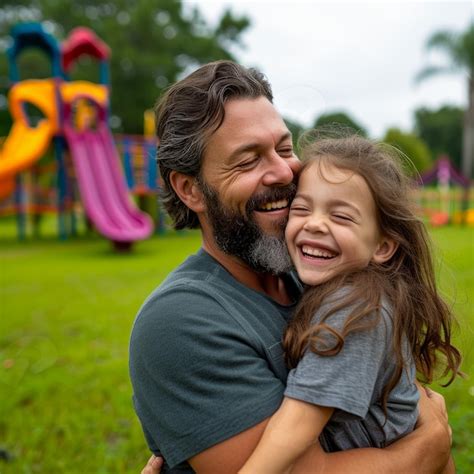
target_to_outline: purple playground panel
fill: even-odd
[[[64,127],[64,133],[76,172],[79,188],[86,213],[94,224],[99,232],[116,243],[128,244],[134,241],[148,238],[153,233],[153,224],[151,218],[146,214],[140,211],[131,200],[114,142],[110,131],[104,122],[99,123],[96,130],[76,131],[69,122],[65,122]]]

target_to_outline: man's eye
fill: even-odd
[[[279,155],[285,157],[291,157],[293,154],[293,148],[291,147],[286,147],[288,148],[283,148],[278,150]]]
[[[239,163],[238,167],[241,168],[248,168],[256,164],[261,156],[257,155],[244,161],[240,163]]]

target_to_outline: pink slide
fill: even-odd
[[[64,134],[70,150],[78,181],[79,188],[86,212],[100,233],[114,242],[127,243],[144,239],[150,236],[153,230],[153,225],[150,217],[136,208],[130,197],[112,135],[104,122],[98,124],[97,130],[76,131],[68,122],[64,126]]]

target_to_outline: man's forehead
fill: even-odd
[[[228,142],[238,146],[245,142],[249,144],[263,140],[269,139],[271,135],[273,140],[280,141],[283,135],[290,133],[285,123],[273,104],[263,97],[255,99],[234,99],[228,102],[225,107],[225,116],[223,122],[220,127],[216,130],[215,134],[224,136]]]
[[[273,104],[265,96],[253,97],[241,97],[229,99],[224,106],[225,117],[224,118],[223,125],[227,122],[232,121],[247,120],[251,117],[256,119],[265,116],[282,120],[281,116]]]

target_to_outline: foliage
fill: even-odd
[[[157,2],[138,0],[131,2],[127,0],[60,0],[8,0],[0,8],[0,87],[7,88],[7,68],[5,51],[10,27],[20,21],[40,21],[59,40],[63,40],[75,26],[88,26],[111,47],[112,52],[111,63],[111,103],[112,113],[120,118],[121,124],[117,129],[132,133],[143,133],[143,114],[146,109],[151,108],[162,90],[171,83],[200,64],[219,59],[234,59],[232,48],[243,46],[241,37],[250,24],[248,17],[236,17],[227,9],[214,28],[208,25],[197,8],[184,8],[181,0],[161,0]],[[48,75],[47,65],[37,57],[30,57],[28,62],[19,68],[25,78]],[[76,71],[72,77],[96,81],[98,77],[98,66],[86,59],[79,62],[80,71]]]
[[[324,114],[320,116],[316,119],[314,125],[314,129],[323,126],[329,126],[335,124],[342,125],[350,128],[358,132],[361,136],[367,137],[367,132],[365,128],[346,113],[341,111],[336,111],[338,112],[333,112]]]
[[[434,32],[427,41],[426,46],[428,50],[434,49],[438,50],[444,54],[448,61],[447,63],[439,65],[429,65],[423,68],[417,75],[417,80],[421,80],[442,73],[457,73],[461,71],[471,73],[474,71],[474,20],[469,26],[465,32],[442,31]]]
[[[301,136],[304,132],[305,130],[303,126],[299,123],[295,121],[285,118],[284,120],[286,125],[292,134],[292,138],[294,147],[297,152],[298,149],[298,141]]]
[[[144,299],[169,271],[200,245],[199,232],[172,233],[138,244],[131,255],[112,254],[109,242],[92,236],[61,242],[49,237],[54,231],[54,219],[50,220],[53,230],[43,229],[43,239],[19,243],[14,240],[14,221],[2,219],[0,223],[0,260],[2,264],[0,292],[2,311],[0,322],[0,447],[15,455],[11,462],[0,461],[0,471],[4,474],[31,473],[138,473],[148,456],[143,434],[133,411],[127,364],[128,339],[135,313]],[[473,333],[469,328],[473,326],[472,297],[474,293],[473,228],[448,228],[434,230],[437,254],[444,259],[440,280],[443,293],[455,297],[455,311],[460,321],[461,331],[456,331],[456,340],[465,354],[464,370],[470,374],[474,368]],[[456,380],[448,389],[434,388],[446,395],[454,437],[454,453],[458,474],[471,474],[474,470],[472,447],[474,424],[472,380]]]
[[[420,81],[439,74],[451,73],[462,74],[467,77],[467,86],[468,102],[464,117],[463,131],[462,160],[462,170],[465,176],[474,177],[474,20],[471,20],[470,24],[465,32],[440,31],[436,32],[427,40],[426,46],[428,50],[437,50],[445,56],[446,61],[442,64],[431,64],[422,69],[418,74],[416,79]]]
[[[390,128],[383,139],[383,142],[390,144],[402,152],[410,161],[413,165],[411,167],[410,163],[406,163],[406,169],[411,175],[417,171],[420,173],[430,168],[432,164],[432,157],[430,151],[425,143],[413,133],[404,132],[397,128]],[[412,169],[414,165],[416,170]]]
[[[446,105],[436,110],[431,110],[425,107],[420,108],[415,111],[415,129],[418,136],[427,144],[436,159],[441,155],[447,155],[460,170],[461,166],[462,130],[463,115],[463,111],[458,107]]]

